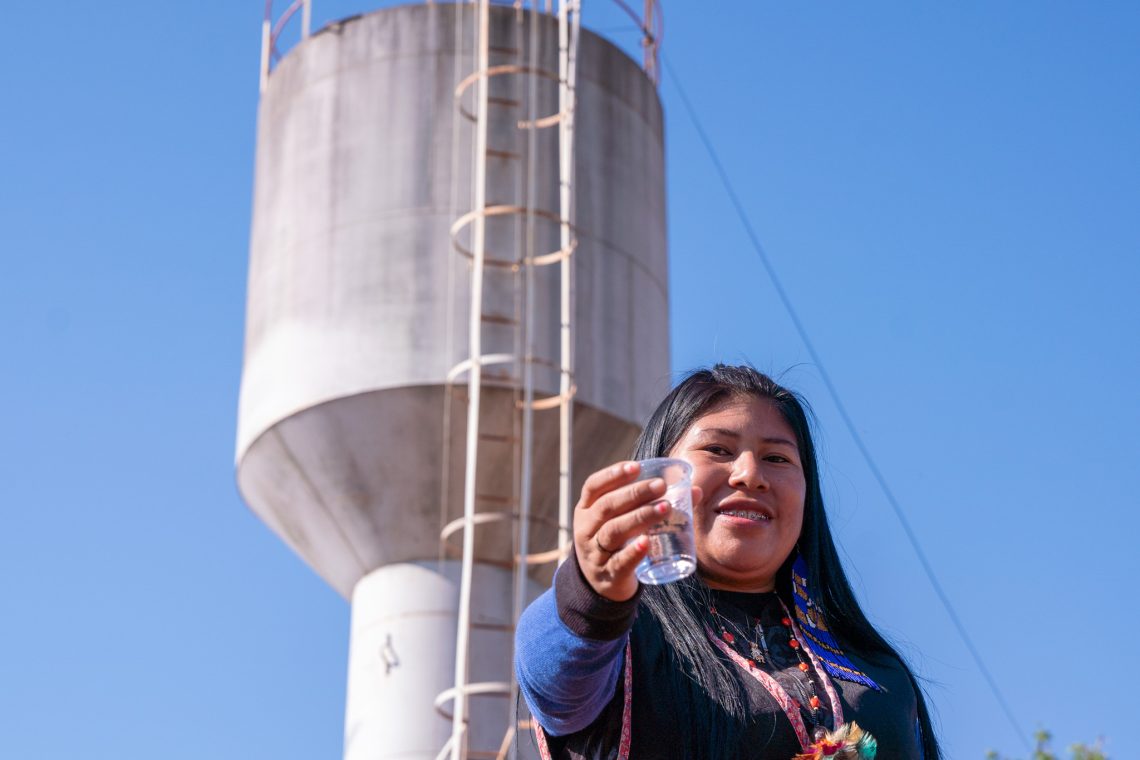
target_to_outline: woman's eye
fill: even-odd
[[[711,454],[719,456],[728,455],[731,453],[728,449],[720,445],[712,444],[704,447],[705,451]]]
[[[786,463],[791,461],[785,457],[781,455],[776,454],[772,454],[765,457],[766,461],[778,463]]]

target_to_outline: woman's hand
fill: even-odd
[[[579,501],[574,509],[573,528],[576,556],[583,575],[594,590],[603,597],[615,601],[625,601],[634,596],[638,588],[635,568],[648,550],[649,542],[644,534],[648,528],[659,522],[669,513],[670,505],[662,499],[667,486],[661,478],[639,481],[640,465],[636,462],[622,462],[591,474],[584,483]],[[698,500],[699,489],[694,488],[694,502]]]

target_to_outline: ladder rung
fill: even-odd
[[[487,156],[508,159],[520,159],[520,154],[513,152],[488,148],[486,151]]]
[[[519,440],[516,436],[499,434],[480,433],[478,437],[482,440],[503,443],[512,443]]]
[[[500,314],[491,314],[483,313],[481,316],[482,321],[490,324],[509,325],[513,326],[519,324],[518,320],[511,316]]]
[[[482,630],[492,630],[508,632],[513,632],[515,629],[515,625],[508,623],[489,623],[471,622],[469,627]]]
[[[518,378],[510,375],[487,373],[482,373],[480,378],[484,381],[487,381],[514,386],[521,384]]]
[[[492,53],[497,53],[511,55],[517,55],[519,51],[517,48],[506,47],[488,46],[488,51]]]
[[[517,100],[509,98],[488,96],[488,105],[495,105],[507,107],[517,107],[521,105],[521,102]]]
[[[476,494],[476,500],[487,503],[503,505],[512,505],[513,503],[511,497],[495,495],[496,494]]]

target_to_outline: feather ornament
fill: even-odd
[[[857,723],[852,722],[844,725],[834,731],[827,733],[808,748],[808,752],[796,755],[792,760],[875,760],[877,749],[877,743],[873,736],[859,727]]]

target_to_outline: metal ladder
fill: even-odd
[[[475,32],[477,67],[455,88],[458,114],[474,124],[474,195],[472,210],[458,217],[450,230],[454,250],[470,261],[470,300],[468,320],[468,358],[451,368],[445,397],[445,435],[450,431],[451,407],[460,378],[465,374],[467,427],[462,517],[441,526],[441,551],[445,552],[453,535],[462,536],[462,558],[456,644],[455,685],[436,696],[436,710],[452,720],[452,733],[437,758],[505,758],[516,754],[515,738],[521,725],[516,715],[517,689],[512,670],[505,681],[469,682],[469,644],[472,630],[487,626],[471,621],[475,531],[482,525],[506,521],[514,527],[511,565],[515,575],[510,632],[526,602],[528,567],[562,559],[569,546],[572,400],[574,396],[572,341],[572,255],[577,245],[573,227],[573,112],[580,2],[559,2],[559,70],[556,74],[538,67],[538,2],[525,12],[521,0],[512,3],[516,16],[510,41],[491,41],[490,0],[477,0]],[[529,552],[533,412],[559,409],[559,511],[557,547],[547,552]],[[535,270],[557,264],[559,268],[560,298],[559,393],[545,398],[534,398],[533,370],[542,360],[534,353]],[[559,211],[535,208],[536,129],[559,127]],[[473,697],[507,698],[504,714],[507,729],[498,750],[467,746],[468,700]],[[480,482],[480,449],[493,448],[513,462],[509,489],[497,492]],[[487,249],[487,221],[502,217],[516,218],[516,256]],[[518,128],[514,146],[488,144],[489,122],[526,103],[527,118],[515,121]],[[516,167],[515,199],[488,199],[488,162]],[[513,411],[508,425],[484,412],[483,383],[513,392]],[[559,111],[546,116],[535,115],[539,78],[558,83]],[[484,295],[489,283],[508,287],[514,295],[512,313],[487,312]],[[535,224],[540,220],[558,225],[559,248],[546,254],[534,253]],[[485,352],[484,332],[505,330],[513,331],[513,352]],[[515,84],[513,93],[491,95],[493,79],[510,76]],[[530,12],[528,62],[522,62],[523,13]],[[465,107],[464,95],[473,89],[475,108]],[[525,143],[526,178],[523,182],[520,170],[524,156],[519,142]],[[469,245],[462,244],[462,233],[469,228]],[[525,99],[519,91],[523,81],[528,85]]]

